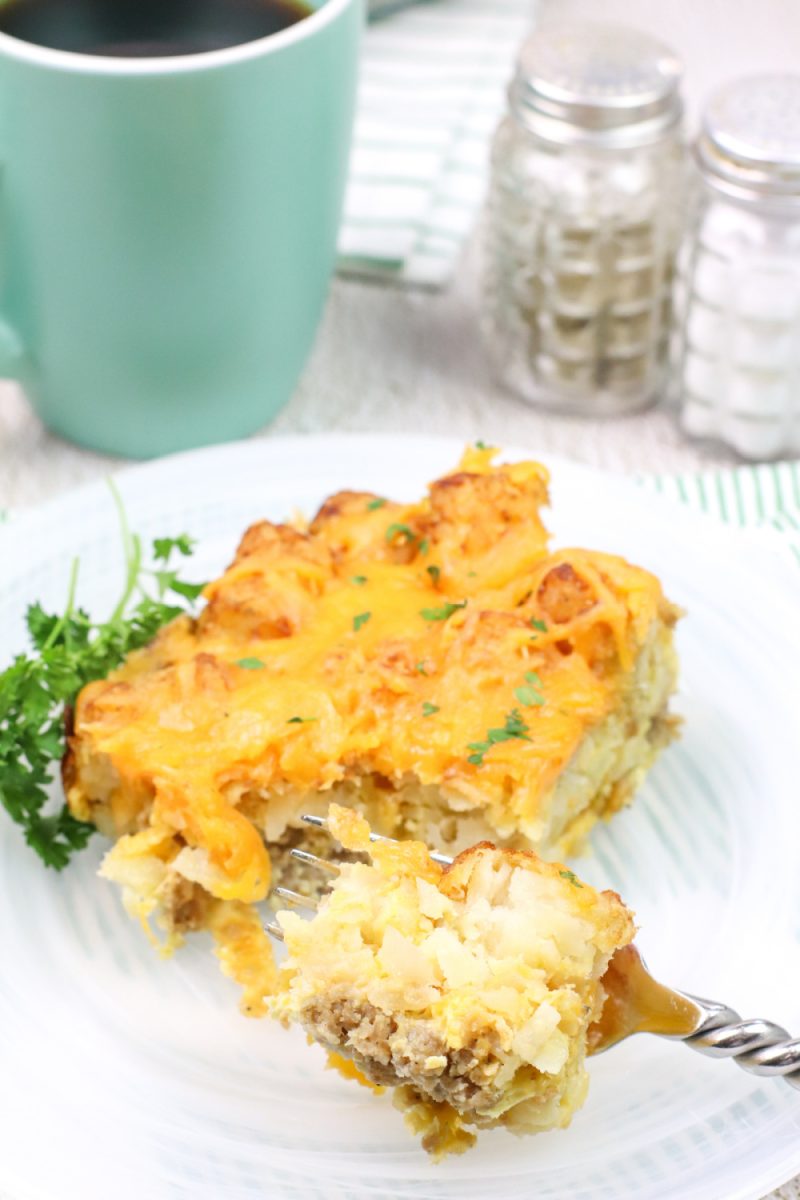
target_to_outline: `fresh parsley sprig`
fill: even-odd
[[[170,594],[193,602],[205,586],[181,580],[170,564],[175,553],[189,557],[194,545],[188,535],[154,540],[152,551],[155,567],[144,566],[142,539],[130,531],[121,499],[114,485],[110,484],[119,516],[125,560],[125,576],[122,594],[107,622],[95,623],[84,609],[76,606],[79,560],[72,563],[66,606],[62,614],[47,613],[39,603],[30,604],[25,618],[33,651],[18,655],[0,677],[0,802],[20,827],[27,842],[47,866],[61,871],[74,852],[86,846],[95,826],[74,819],[65,803],[54,809],[48,791],[65,749],[65,726],[77,694],[86,683],[106,677],[132,651],[145,646],[162,626],[187,610],[182,604],[171,603]]]

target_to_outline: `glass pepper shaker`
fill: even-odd
[[[543,26],[524,43],[509,93],[509,110],[494,136],[485,248],[484,327],[488,349],[498,376],[524,399],[545,408],[585,415],[617,415],[641,409],[658,399],[665,383],[670,340],[671,294],[676,253],[684,219],[685,153],[681,134],[680,63],[668,48],[644,33],[613,25]]]
[[[681,424],[690,435],[720,439],[748,458],[767,458],[800,451],[800,74],[746,77],[721,87],[706,107],[695,155],[702,181],[702,191],[691,231],[681,254]]]

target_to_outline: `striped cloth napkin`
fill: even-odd
[[[425,0],[377,20],[365,31],[353,151],[339,246],[340,272],[408,285],[439,287],[449,280],[463,244],[474,223],[485,195],[490,137],[505,105],[505,88],[532,16],[533,0]]]
[[[800,566],[800,462],[782,462],[728,469],[655,475],[639,475],[637,480],[641,485],[701,512],[707,513],[728,524],[744,529],[757,529],[769,531],[796,562]]]

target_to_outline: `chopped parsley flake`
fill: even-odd
[[[491,447],[487,445],[484,441],[479,439],[475,443],[477,450],[485,451],[491,448]]]
[[[435,565],[429,565],[426,570],[434,584],[438,583],[441,573],[440,567]]]
[[[419,555],[427,555],[430,547],[430,543],[428,538],[422,538],[419,543],[418,549]]]
[[[310,723],[315,721],[319,718],[313,717],[292,716],[294,717],[288,719],[287,724],[295,724]]]
[[[514,691],[515,698],[522,704],[526,706],[542,706],[545,702],[545,698],[538,689],[541,687],[541,680],[537,673],[533,671],[529,671],[525,673],[526,686],[517,687]]]
[[[472,764],[478,766],[483,765],[484,757],[493,745],[515,739],[530,741],[528,727],[518,709],[512,709],[506,718],[504,726],[488,730],[485,741],[469,743],[468,747],[473,753],[469,755],[467,761]]]
[[[259,670],[264,668],[266,664],[260,659],[256,657],[246,657],[237,661],[237,666],[247,670]]]
[[[530,618],[530,625],[534,628],[543,633],[547,631],[547,627],[546,623],[542,620],[535,618]]]
[[[423,716],[427,717],[431,716],[440,711],[440,707],[427,701],[423,703],[422,708]]]
[[[358,632],[361,627],[369,621],[371,617],[371,612],[364,612],[356,615],[353,619],[353,631]]]
[[[363,575],[356,575],[351,578],[351,583],[357,586],[361,586],[365,585],[368,581],[367,577]]]
[[[468,601],[464,600],[459,602],[447,602],[440,607],[434,608],[426,608],[421,610],[421,614],[425,620],[432,621],[443,621],[448,619],[454,612],[465,607]]]
[[[418,661],[415,666],[415,670],[419,673],[423,675],[427,675],[424,661]]]
[[[559,871],[559,875],[570,882],[574,887],[582,888],[583,884],[578,879],[576,875],[570,870],[565,869]]]
[[[404,545],[409,544],[416,541],[417,536],[411,527],[406,524],[398,523],[393,523],[387,528],[385,537],[388,544],[392,544],[398,541]]]
[[[385,506],[387,502],[385,498],[376,498],[367,503],[367,511],[375,511]]]

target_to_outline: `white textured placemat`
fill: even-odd
[[[364,36],[355,138],[340,244],[340,271],[406,284],[438,287],[448,280],[481,205],[486,186],[490,137],[504,105],[505,86],[532,14],[532,0],[437,0],[398,11],[369,27]]]

